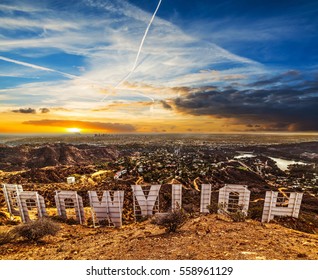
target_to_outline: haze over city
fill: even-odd
[[[101,0],[61,1],[57,0],[33,1],[3,0],[0,6],[0,133],[125,133],[178,132],[182,133],[275,132],[317,132],[318,79],[317,62],[318,34],[317,1],[220,1],[202,0],[196,1],[176,0],[172,1],[142,0]]]

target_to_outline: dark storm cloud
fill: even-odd
[[[267,130],[313,131],[318,130],[317,114],[318,102],[318,91],[314,88],[310,87],[305,88],[298,86],[291,88],[287,86],[277,89],[260,89],[238,90],[233,88],[224,90],[213,90],[204,92],[199,90],[195,93],[191,93],[181,98],[174,99],[174,108],[180,112],[195,115],[210,115],[216,117],[236,119],[238,123],[246,124],[248,128],[253,128]],[[259,125],[256,128],[255,124]]]
[[[36,110],[31,108],[19,108],[21,109],[13,110],[11,111],[15,113],[31,114],[35,114],[36,112]]]

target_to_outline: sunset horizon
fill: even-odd
[[[297,132],[281,131],[263,131],[247,132],[242,131],[212,132],[188,132],[190,131],[182,132],[122,132],[118,132],[96,131],[86,131],[82,128],[80,132],[76,132],[68,131],[73,128],[64,128],[60,131],[52,132],[40,132],[36,131],[32,132],[2,132],[1,130],[0,136],[31,136],[29,137],[36,136],[62,136],[60,135],[69,136],[85,136],[85,135],[89,136],[126,135],[271,135],[276,136],[283,135],[298,136],[296,135],[303,136],[318,136],[318,132],[304,131]]]
[[[36,3],[32,1],[5,1],[1,3],[0,82],[0,134],[65,133],[258,133],[318,133],[317,113],[318,99],[318,58],[316,52],[318,45],[318,21],[314,14],[318,4],[314,1],[279,1],[256,1],[253,6],[247,1],[189,1],[145,1],[141,0],[121,1],[84,0],[67,2],[47,0]]]

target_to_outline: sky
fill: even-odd
[[[0,0],[0,133],[189,133],[209,133],[318,132],[317,110],[318,104],[318,1],[222,0],[162,0],[159,5],[159,0],[48,0],[38,1],[16,0]]]

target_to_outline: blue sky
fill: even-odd
[[[158,2],[154,0],[81,0],[65,1],[47,0],[43,1],[1,0],[0,5],[0,130],[11,132],[6,126],[7,116],[13,116],[22,132],[64,128],[81,120],[83,130],[91,127],[105,131],[117,124],[119,133],[123,127],[129,127],[129,132],[190,132],[317,131],[316,117],[318,80],[318,1],[224,1],[202,0],[195,1],[163,0],[142,46],[137,66],[128,78],[121,82],[132,69],[144,33]]]
[[[201,39],[216,43],[216,44],[240,55],[245,56],[263,63],[282,65],[290,67],[305,67],[316,64],[318,56],[316,51],[317,43],[318,6],[317,1],[263,1],[258,0],[254,1],[213,1],[209,0],[193,1],[188,1],[176,0],[174,1],[165,1],[162,5],[160,15],[167,20],[175,24],[187,32],[194,34],[198,34]],[[141,7],[147,7],[147,1],[132,1]]]

